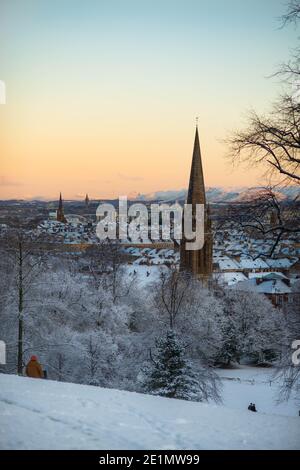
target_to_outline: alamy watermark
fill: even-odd
[[[5,365],[6,363],[6,345],[4,341],[0,340],[0,365]]]
[[[0,80],[0,104],[6,104],[6,89],[5,82],[2,80]]]
[[[205,208],[203,204],[185,204],[183,208],[178,202],[171,205],[163,204],[152,204],[148,205],[141,203],[135,203],[128,206],[127,196],[121,196],[119,198],[118,211],[113,204],[105,203],[99,205],[96,212],[98,222],[96,230],[97,235],[100,240],[114,240],[149,243],[152,241],[160,241],[175,240],[179,242],[182,238],[185,240],[185,250],[198,250],[202,248],[204,244]]]
[[[291,345],[292,349],[295,349],[294,353],[292,355],[292,361],[293,365],[298,366],[300,365],[300,340],[294,340]]]

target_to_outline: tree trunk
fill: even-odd
[[[19,290],[18,309],[18,358],[17,371],[18,375],[22,375],[23,369],[23,254],[22,243],[23,242],[19,241],[19,268],[18,279],[19,287],[18,285]]]

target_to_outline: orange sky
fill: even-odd
[[[83,197],[86,192],[92,197],[115,197],[133,192],[147,193],[158,190],[179,189],[186,187],[188,183],[194,135],[194,122],[190,119],[180,127],[171,116],[158,127],[154,120],[139,121],[137,116],[124,116],[125,123],[118,119],[105,120],[97,119],[97,126],[91,119],[91,124],[82,132],[83,127],[87,124],[84,119],[78,117],[68,121],[59,111],[51,116],[52,126],[49,122],[49,116],[42,113],[28,116],[29,124],[19,123],[20,117],[14,119],[10,129],[9,119],[5,119],[5,125],[1,126],[0,139],[1,154],[6,155],[1,165],[2,175],[0,198],[24,197],[28,198],[40,196],[54,198],[61,190],[66,198]],[[225,150],[207,124],[199,127],[206,185],[250,185],[258,183],[257,172],[245,172],[245,169],[233,169],[231,165],[224,157]],[[1,109],[1,120],[9,109],[8,105],[5,109]]]
[[[243,168],[233,169],[224,156],[228,150],[220,141],[228,135],[228,131],[240,127],[245,110],[252,107],[264,111],[278,91],[278,84],[266,79],[278,60],[287,55],[294,33],[279,31],[273,19],[281,12],[282,4],[272,1],[273,9],[263,8],[258,0],[249,6],[241,6],[241,2],[230,0],[218,19],[207,2],[175,1],[171,15],[166,1],[163,5],[158,1],[146,2],[147,11],[133,0],[118,3],[119,9],[113,9],[108,1],[72,2],[72,9],[68,0],[57,2],[31,0],[26,4],[20,0],[4,0],[0,14],[0,78],[6,82],[7,94],[6,105],[0,105],[0,198],[30,198],[35,197],[56,198],[61,190],[65,198],[81,198],[87,193],[93,198],[113,197],[134,192],[146,193],[161,190],[180,189],[187,186],[190,168],[196,116],[199,116],[199,130],[206,186],[249,186],[262,183],[260,172]],[[246,13],[249,23],[240,24]]]

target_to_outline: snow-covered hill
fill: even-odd
[[[103,388],[27,378],[0,374],[0,448],[5,449],[300,449],[300,419],[296,417],[279,416],[229,409],[223,406],[189,402]]]

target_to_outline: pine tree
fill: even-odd
[[[194,371],[190,363],[185,358],[185,348],[181,341],[176,336],[173,330],[169,330],[166,335],[156,341],[156,349],[155,356],[152,361],[143,371],[143,387],[145,391],[154,395],[158,395],[171,398],[183,399],[193,401],[201,401],[206,398],[201,389],[198,376]]]

